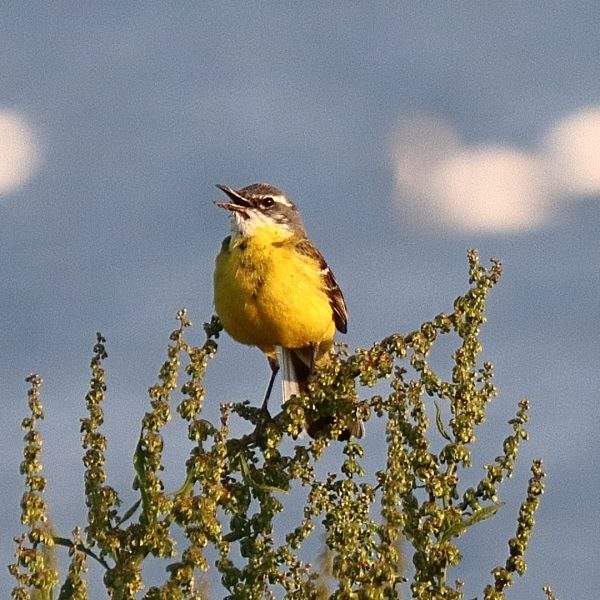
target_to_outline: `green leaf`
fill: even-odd
[[[446,541],[453,537],[457,537],[468,528],[475,524],[486,520],[496,514],[497,512],[504,504],[502,501],[489,506],[481,507],[472,514],[460,520],[460,521],[445,529],[440,541]]]
[[[259,483],[254,480],[251,474],[249,466],[244,453],[243,452],[239,454],[240,470],[247,484],[257,490],[272,493],[287,493],[289,490],[262,483]]]
[[[436,415],[435,414],[436,425],[439,432],[447,441],[451,442],[453,441],[449,434],[446,432],[442,418],[441,409],[437,400],[438,399],[434,399],[434,403],[435,407]]]

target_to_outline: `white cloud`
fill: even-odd
[[[493,147],[463,149],[438,163],[431,174],[430,188],[440,214],[456,227],[474,231],[516,231],[541,225],[549,217],[545,200],[545,186],[539,162],[535,156],[511,148]]]
[[[467,145],[450,125],[439,119],[422,116],[401,121],[394,138],[392,156],[398,203],[420,223],[470,232],[513,232],[539,228],[551,220],[560,201],[571,195],[600,193],[600,108],[589,108],[564,119],[551,129],[539,151],[528,152],[511,146]]]
[[[550,131],[545,140],[546,151],[550,167],[555,174],[556,184],[565,191],[573,194],[588,195],[600,193],[600,107],[592,107],[566,117],[556,124]]]
[[[0,194],[4,195],[13,192],[27,181],[34,171],[38,163],[39,151],[32,132],[23,119],[17,113],[6,111],[0,111]]]

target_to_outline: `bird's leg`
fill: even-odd
[[[261,409],[267,416],[269,416],[268,407],[268,403],[275,379],[280,367],[276,356],[267,356],[268,363],[271,369],[271,376],[267,388],[264,399],[262,404]]]
[[[311,343],[310,346],[311,353],[310,360],[310,370],[311,374],[314,374],[314,371],[316,363],[319,350],[319,346],[315,343]]]
[[[261,406],[261,410],[262,416],[258,421],[254,430],[252,437],[256,440],[262,436],[263,429],[265,425],[271,418],[268,409],[268,402],[273,386],[275,378],[280,368],[276,356],[267,355],[267,359],[270,367],[271,367],[271,376],[267,388],[263,402]]]

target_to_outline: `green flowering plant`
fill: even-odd
[[[339,347],[314,377],[307,394],[290,399],[272,418],[247,402],[221,404],[219,422],[213,423],[202,417],[205,369],[216,354],[221,325],[215,316],[204,327],[206,338],[201,346],[190,345],[185,336],[191,325],[185,310],[181,310],[156,384],[149,389],[150,406],[143,418],[133,461],[137,502],[124,510],[117,491],[108,484],[105,456],[108,441],[102,431],[106,385],[106,340],[98,333],[92,356],[90,388],[86,396],[87,416],[81,420],[87,524],[67,538],[56,535],[48,525],[41,460],[42,441],[37,422],[43,418],[40,377],[29,376],[29,415],[24,419],[25,445],[22,467],[26,488],[21,505],[21,520],[27,531],[16,539],[15,563],[8,567],[16,582],[11,595],[16,599],[87,599],[86,572],[92,560],[103,570],[105,591],[114,600],[168,600],[209,598],[206,572],[218,573],[227,600],[297,599],[382,600],[411,596],[419,600],[463,600],[463,582],[450,580],[450,573],[462,560],[456,541],[470,528],[493,516],[500,509],[500,484],[513,473],[521,442],[527,439],[528,403],[521,400],[499,456],[487,466],[477,486],[467,487],[460,482],[465,471],[472,468],[472,451],[478,426],[484,422],[487,406],[496,394],[492,363],[481,361],[480,327],[485,323],[486,297],[502,275],[497,259],[484,269],[476,251],[469,251],[469,290],[455,300],[453,313],[439,315],[407,335],[395,334],[353,354]],[[508,541],[509,555],[505,563],[492,569],[492,581],[481,593],[484,600],[503,600],[507,588],[526,570],[525,556],[544,485],[542,462],[536,459],[519,514],[515,536]],[[182,394],[175,410],[186,423],[192,448],[182,470],[182,486],[170,492],[163,481],[164,428],[173,417],[174,394]],[[385,427],[385,464],[369,477],[365,471],[365,451],[360,439],[338,440],[354,421],[381,420]],[[431,366],[430,353],[438,339],[453,332],[459,340],[449,378],[445,379]],[[142,567],[153,556],[168,561],[162,585],[145,588]],[[297,504],[300,489],[306,497],[300,519],[287,529],[278,519],[289,501]],[[320,526],[324,534],[324,555],[306,559],[306,542]],[[71,559],[62,585],[53,555],[59,545],[67,549]],[[323,475],[321,466],[329,452],[340,458],[340,469]],[[229,433],[233,418],[249,424],[249,432],[238,438]],[[302,433],[316,420],[329,425],[313,440]],[[386,379],[390,381],[388,394],[359,394]],[[403,555],[411,556],[414,568],[409,579]],[[183,531],[185,542],[178,548],[173,533]],[[543,588],[547,598],[556,598],[550,588]]]

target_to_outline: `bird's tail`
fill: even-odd
[[[312,351],[309,349],[296,349],[280,348],[279,353],[282,371],[283,402],[287,402],[292,395],[299,395],[306,392],[309,380],[312,373]]]
[[[308,391],[308,384],[312,375],[315,358],[315,354],[312,347],[294,349],[284,348],[278,348],[282,373],[283,402],[287,402],[292,395],[299,395]],[[312,438],[318,437],[331,428],[333,421],[333,416],[321,416],[307,424],[307,431]],[[361,438],[364,432],[363,425],[360,420],[356,420],[340,435],[339,440],[344,441],[352,437]]]

